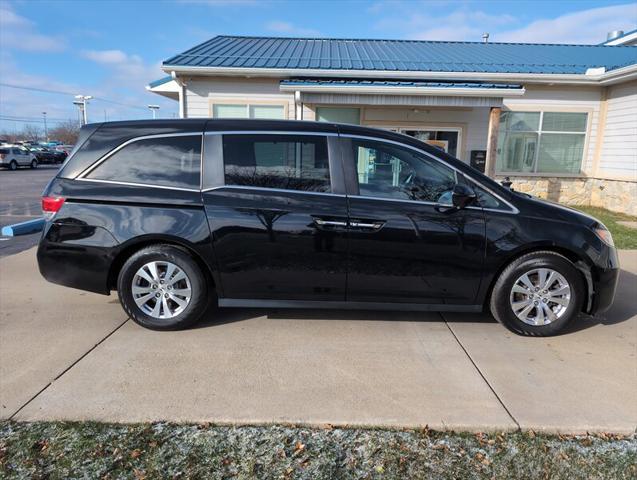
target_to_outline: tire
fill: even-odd
[[[495,284],[490,299],[490,309],[494,317],[510,330],[518,334],[532,336],[549,336],[557,334],[580,314],[586,293],[586,288],[581,274],[569,259],[555,252],[549,251],[538,251],[521,256],[508,265],[500,275]],[[542,277],[546,280],[545,284],[551,282],[545,289],[541,289]],[[534,288],[528,289],[529,284]],[[526,308],[531,309],[525,313]]]
[[[144,327],[155,330],[175,330],[187,328],[199,320],[209,304],[209,286],[204,274],[195,260],[185,249],[168,245],[156,244],[142,249],[133,254],[124,264],[119,272],[117,284],[118,295],[123,308],[132,320]],[[176,297],[170,289],[169,281],[161,280],[162,276],[169,273],[167,263],[171,264],[184,273],[187,280],[180,280],[173,285],[173,290],[181,292]],[[152,277],[152,269],[143,268],[148,279],[161,279],[152,283],[138,274],[140,269],[155,261],[156,276]],[[175,302],[186,302],[186,295],[181,294],[190,288],[190,296],[185,308]],[[166,303],[157,308],[157,295],[166,297]],[[137,287],[135,294],[132,290],[134,281]],[[182,274],[174,273],[171,277],[176,278]],[[134,300],[136,296],[138,302],[148,302],[140,305]],[[166,314],[166,306],[169,314],[161,318],[162,314]],[[148,300],[143,299],[149,295]]]
[[[32,169],[36,169],[38,167],[38,163],[37,160],[32,160],[30,164],[30,168]]]
[[[14,160],[12,160],[9,165],[9,169],[12,171],[13,171],[17,170],[18,166],[17,162]]]

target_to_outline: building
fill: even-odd
[[[637,215],[637,46],[631,46],[633,32],[612,36],[606,43],[625,39],[628,45],[568,45],[303,38],[217,36],[163,62],[162,69],[170,75],[147,86],[148,90],[179,101],[181,117],[244,118],[273,118],[328,121],[360,124],[399,131],[427,141],[497,178],[510,177],[516,189],[564,203],[599,206]]]

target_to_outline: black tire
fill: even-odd
[[[209,287],[206,277],[193,257],[184,249],[170,245],[159,244],[146,247],[133,254],[124,264],[119,272],[117,284],[118,294],[122,306],[131,319],[143,327],[155,330],[175,330],[187,328],[197,322],[202,316],[210,302]],[[189,279],[191,291],[190,301],[183,311],[171,318],[157,318],[146,313],[135,303],[132,290],[134,277],[140,268],[152,261],[169,262],[175,265],[183,271]]]
[[[31,161],[30,166],[31,169],[36,169],[38,167],[38,163],[35,159]]]
[[[586,293],[586,288],[581,274],[571,261],[556,252],[548,251],[538,251],[521,256],[506,267],[495,283],[490,300],[490,309],[494,317],[510,330],[518,334],[530,336],[549,336],[557,334],[580,314]],[[518,278],[530,271],[538,268],[549,268],[562,275],[570,285],[570,301],[563,314],[548,324],[540,325],[531,325],[523,321],[516,316],[511,305],[511,291]]]
[[[9,165],[9,169],[12,171],[13,171],[17,170],[18,166],[17,162],[14,160],[12,160]]]

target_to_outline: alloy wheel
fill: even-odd
[[[540,326],[549,324],[560,318],[567,310],[571,300],[571,288],[565,277],[558,272],[549,268],[537,268],[529,271],[520,276],[513,285],[510,295],[510,305],[515,315],[524,323],[534,326]]]
[[[132,279],[132,295],[136,304],[145,314],[158,319],[167,319],[175,317],[185,310],[190,302],[192,294],[191,282],[185,272],[175,264],[165,261],[152,261],[140,267]]]

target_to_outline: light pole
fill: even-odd
[[[156,111],[161,107],[158,105],[147,105],[148,108],[152,111],[153,119],[156,119]]]
[[[77,101],[73,103],[78,105],[80,109],[82,115],[83,125],[86,125],[88,122],[88,116],[87,109],[88,101],[94,97],[87,95],[76,95],[75,97]]]
[[[47,144],[49,141],[47,125],[47,121],[46,118],[47,112],[42,112],[43,116],[44,124],[45,137]]]

